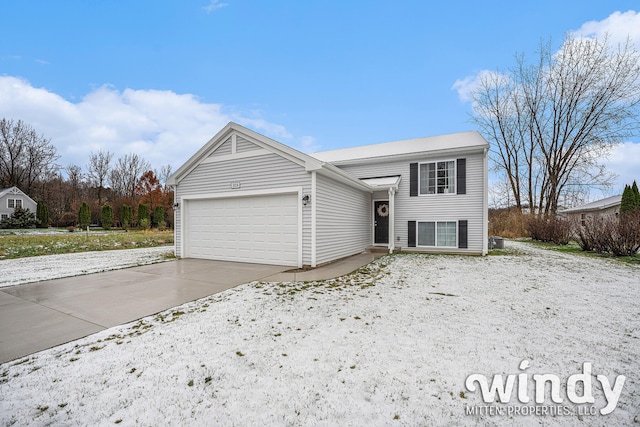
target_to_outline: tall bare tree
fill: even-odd
[[[151,168],[150,163],[136,154],[132,153],[119,158],[116,165],[110,172],[109,181],[112,188],[117,195],[131,199],[135,197],[136,193],[136,189],[139,179],[143,173]]]
[[[600,163],[617,143],[638,133],[640,126],[640,55],[630,42],[613,47],[608,40],[576,39],[567,37],[558,53],[552,50],[550,43],[542,43],[535,63],[528,63],[523,55],[516,56],[516,66],[507,72],[487,73],[480,78],[480,83],[473,94],[474,110],[473,120],[492,144],[492,159],[496,167],[505,173],[518,208],[527,203],[532,209],[544,214],[555,213],[565,192],[575,192],[575,186],[584,188],[611,185],[611,174]]]
[[[98,153],[91,153],[89,157],[89,163],[87,166],[87,176],[91,185],[97,189],[98,206],[102,206],[102,198],[103,190],[107,182],[107,178],[110,171],[110,164],[113,154],[108,151],[99,150]]]
[[[155,174],[160,182],[163,188],[164,193],[165,192],[169,191],[168,190],[166,183],[169,177],[171,176],[172,172],[172,166],[169,164],[160,167],[160,169],[155,171]]]
[[[84,174],[82,173],[82,169],[79,165],[71,164],[65,168],[67,175],[67,182],[70,190],[70,194],[68,196],[68,203],[64,203],[67,210],[76,210],[77,207],[76,204],[82,197],[82,186],[84,178]]]
[[[43,136],[38,134],[31,126],[20,120],[16,121],[3,118],[0,122],[0,187],[18,186],[27,193],[32,193],[37,182],[45,180],[57,171],[58,167],[55,162],[59,157],[51,141]]]

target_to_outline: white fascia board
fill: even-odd
[[[450,149],[434,150],[430,150],[426,151],[383,156],[346,160],[331,162],[332,165],[340,166],[345,165],[352,165],[372,163],[377,163],[406,160],[421,159],[438,156],[457,156],[461,155],[483,153],[486,147],[481,146],[479,147],[466,147]]]
[[[398,190],[400,182],[402,178],[400,175],[398,176],[381,179],[382,178],[370,178],[360,179],[360,181],[365,183],[374,189],[374,191],[383,191],[391,189]],[[384,181],[383,183],[375,183],[375,180]]]
[[[256,132],[232,122],[232,127],[243,135],[251,138],[251,142],[262,147],[270,150],[279,155],[305,167],[306,168],[308,163],[313,162],[318,162],[318,160],[293,148],[279,142]]]
[[[328,163],[323,163],[321,168],[317,170],[317,172],[337,181],[344,183],[348,185],[362,190],[371,193],[375,190],[373,187],[352,176],[336,166]]]
[[[180,180],[197,166],[203,158],[206,158],[210,151],[214,146],[222,141],[226,140],[225,136],[231,131],[233,123],[231,121],[206,143],[168,178],[166,184],[174,187]]]

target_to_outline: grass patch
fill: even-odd
[[[174,244],[174,235],[172,230],[166,231],[159,231],[108,232],[73,233],[50,235],[29,234],[11,235],[0,235],[0,259],[10,259],[46,255],[83,252],[122,249],[144,248],[170,245]]]
[[[558,252],[590,257],[611,259],[620,262],[635,265],[640,265],[640,254],[636,254],[635,256],[623,256],[617,257],[607,254],[602,254],[592,251],[583,251],[577,243],[573,241],[566,245],[559,245],[552,243],[535,241],[533,240],[526,240],[526,242],[538,247]]]

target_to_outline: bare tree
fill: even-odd
[[[122,197],[126,197],[133,199],[135,196],[139,178],[141,177],[143,173],[151,168],[150,164],[145,160],[136,154],[131,153],[119,158],[116,165],[111,171],[109,178],[110,184],[115,193]]]
[[[76,202],[82,198],[82,187],[84,178],[84,174],[82,173],[82,169],[79,165],[69,164],[65,169],[68,178],[67,181],[70,190],[70,194],[68,196],[68,203],[64,205],[67,206],[67,210],[75,210],[76,206]]]
[[[165,192],[167,191],[167,187],[166,183],[169,177],[171,176],[172,172],[172,166],[169,164],[161,166],[160,170],[154,172],[163,188],[164,193]]]
[[[635,135],[640,128],[640,55],[629,42],[613,48],[606,38],[602,40],[566,38],[561,49],[554,53],[549,44],[541,44],[536,63],[528,64],[523,56],[516,57],[516,67],[506,73],[487,73],[481,77],[479,86],[473,94],[474,108],[473,120],[492,144],[492,159],[496,167],[506,174],[518,209],[527,202],[533,211],[547,214],[556,212],[561,198],[569,187],[578,185],[584,188],[605,187],[611,184],[611,174],[599,164],[600,159],[606,157],[614,146],[625,138]]]
[[[18,186],[27,193],[32,193],[37,182],[42,181],[57,171],[58,167],[55,162],[59,157],[51,141],[42,135],[38,135],[32,127],[20,120],[16,121],[3,118],[0,122],[0,187]]]
[[[108,151],[99,150],[98,153],[91,153],[89,157],[89,163],[87,166],[87,176],[91,185],[97,189],[98,205],[102,207],[102,192],[106,184],[110,169],[110,164],[113,154]]]

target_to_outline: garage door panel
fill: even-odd
[[[187,257],[274,264],[297,266],[298,254],[298,199],[297,194],[274,195],[232,198],[193,200],[188,201],[185,206],[185,253]]]

